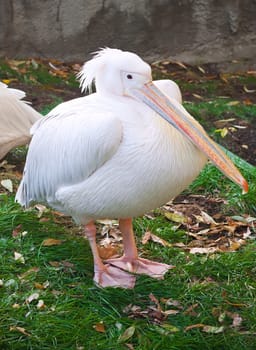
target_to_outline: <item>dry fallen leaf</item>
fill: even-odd
[[[44,282],[43,284],[36,282],[34,283],[34,287],[37,289],[44,290],[48,288],[50,284],[49,281]]]
[[[216,127],[221,129],[222,128],[226,126],[231,122],[233,122],[237,119],[233,118],[229,118],[227,119],[223,119],[215,121],[214,124]]]
[[[34,206],[35,208],[38,212],[38,218],[41,218],[42,216],[45,212],[49,212],[49,209],[45,206],[41,204],[37,204]]]
[[[233,124],[233,127],[228,128],[232,131],[237,131],[234,129],[245,129],[248,127],[244,125],[239,125],[235,124],[234,126]]]
[[[240,240],[232,241],[230,242],[230,246],[226,249],[231,252],[238,250],[242,245],[243,245],[247,242],[246,241],[242,239],[238,239]]]
[[[41,298],[38,302],[36,307],[38,307],[36,308],[40,310],[45,308],[46,307],[44,302]]]
[[[127,314],[129,318],[137,319],[138,318],[145,318],[152,323],[158,325],[163,325],[163,323],[169,316],[178,314],[183,308],[178,300],[168,299],[162,298],[159,300],[150,292],[149,297],[151,303],[144,309],[137,305],[130,304],[123,309],[123,312]],[[166,309],[166,307],[171,305],[177,309]],[[163,304],[164,310],[162,307]]]
[[[173,306],[179,309],[183,309],[183,307],[178,300],[175,300],[171,298],[165,299],[167,298],[162,298],[159,300],[167,306]]]
[[[32,293],[27,299],[26,297],[26,304],[29,304],[33,301],[38,299],[39,297],[39,293],[35,292],[36,293]]]
[[[240,101],[231,101],[226,104],[228,106],[234,106],[240,104]]]
[[[118,254],[119,250],[117,246],[107,245],[109,246],[98,246],[98,251],[101,258],[101,259],[105,260],[116,257],[120,254]]]
[[[254,104],[251,99],[247,98],[244,100],[243,99],[243,104],[249,106]]]
[[[105,219],[104,219],[97,220],[97,223],[99,223],[103,225],[113,226],[118,224],[118,221],[116,220]]]
[[[256,90],[254,89],[249,89],[245,86],[247,85],[244,85],[243,88],[246,93],[252,93],[256,92]]]
[[[17,68],[18,67],[27,63],[27,61],[25,60],[21,60],[7,59],[9,60],[5,60],[7,61],[9,66],[13,69]]]
[[[135,327],[133,326],[131,326],[127,328],[123,333],[123,334],[120,335],[118,339],[118,342],[124,342],[131,338],[134,334],[135,330]]]
[[[207,333],[218,334],[223,332],[224,330],[224,326],[218,326],[220,327],[206,325],[203,327],[203,331]]]
[[[214,224],[215,226],[216,222],[215,221],[210,215],[203,211],[201,211],[201,215],[194,215],[194,216],[196,219],[198,223],[203,223],[207,224],[211,225],[209,224]]]
[[[255,75],[256,77],[256,71],[254,70],[248,70],[246,73],[250,75]]]
[[[181,330],[177,327],[169,323],[165,323],[161,324],[160,328],[163,329],[159,332],[162,334],[165,334],[166,335],[170,333],[175,333],[180,331]],[[164,332],[161,331],[163,330]]]
[[[233,314],[232,315],[233,321],[232,323],[232,327],[236,328],[240,326],[241,326],[243,320],[241,316],[239,314],[235,313]]]
[[[204,74],[206,73],[203,67],[199,66],[197,67],[200,72]]]
[[[153,295],[155,294],[151,293],[149,295],[149,299],[159,307],[160,307],[160,305],[158,299]]]
[[[12,193],[13,191],[13,184],[11,180],[9,179],[5,179],[1,181],[1,185],[10,192]]]
[[[31,268],[22,274],[18,276],[20,279],[24,279],[31,275],[32,273],[36,273],[39,272],[40,269],[37,267],[33,267]]]
[[[187,218],[181,213],[166,211],[165,213],[164,211],[164,216],[169,220],[177,223],[181,223],[183,224],[187,222]]]
[[[25,260],[22,254],[18,253],[19,252],[14,252],[14,260],[20,263],[25,264]]]
[[[228,80],[225,73],[220,73],[220,75],[219,75],[221,80],[227,84],[228,84]]]
[[[156,243],[158,243],[165,247],[172,247],[172,244],[168,242],[154,234],[149,231],[146,231],[141,240],[142,244],[145,244],[150,240]]]
[[[148,244],[148,242],[151,238],[151,233],[150,231],[146,231],[143,236],[141,240],[141,242],[144,246],[147,242]]]
[[[163,314],[167,316],[171,315],[175,315],[179,313],[181,311],[173,309],[170,309],[168,310],[163,311]]]
[[[74,264],[66,260],[62,260],[61,262],[64,267],[69,268],[73,268],[76,266]]]
[[[194,247],[189,250],[189,253],[194,254],[211,254],[217,251],[219,251],[219,248],[213,247]]]
[[[56,268],[61,267],[61,262],[57,261],[49,261],[49,263],[51,266]]]
[[[186,70],[188,69],[186,65],[180,61],[174,61],[176,62],[172,62],[174,63],[181,67],[182,68]]]
[[[195,324],[187,326],[184,330],[184,331],[188,331],[194,329],[201,328],[205,327],[205,324],[199,323],[197,324]]]
[[[20,224],[14,228],[12,232],[12,237],[15,238],[21,235],[22,225]]]
[[[204,99],[201,95],[193,93],[191,94],[196,98],[200,100],[203,100]]]
[[[59,245],[63,243],[63,240],[56,239],[50,238],[46,239],[45,239],[42,244],[42,246],[50,246]]]
[[[63,292],[56,290],[52,290],[51,292],[54,296],[58,296],[64,294]]]
[[[41,284],[36,282],[35,281],[34,286],[37,290],[38,289],[43,290],[44,288],[45,287]]]
[[[93,327],[97,332],[104,333],[106,332],[105,326],[103,322],[104,321],[101,321],[99,322],[94,325],[93,326]]]
[[[214,308],[212,312],[215,317],[218,317],[218,321],[222,324],[227,317],[231,319],[232,319],[232,325],[229,327],[236,328],[237,328],[241,326],[243,320],[241,316],[237,313],[232,312],[228,311],[223,311],[219,309],[221,308]]]
[[[31,335],[27,332],[25,328],[17,326],[10,326],[9,330],[12,331],[17,331],[23,334],[24,335],[29,336]]]
[[[184,312],[185,315],[196,316],[199,314],[194,310],[200,305],[198,303],[194,303],[196,304],[193,304],[187,308]]]
[[[255,234],[255,223],[256,219],[247,215],[242,216],[224,217],[219,213],[212,215],[210,215],[205,211],[201,209],[205,206],[200,207],[199,205],[189,203],[191,202],[185,201],[169,204],[169,211],[174,211],[178,210],[183,213],[187,219],[182,225],[185,230],[187,235],[192,239],[186,244],[175,243],[173,246],[178,247],[193,254],[209,254],[217,252],[226,252],[235,251],[241,248],[245,244],[247,238],[254,238]],[[201,202],[204,197],[203,206],[205,201],[210,202],[203,195],[194,199],[194,195],[192,201]],[[216,201],[212,202],[214,206],[218,206],[220,202]]]

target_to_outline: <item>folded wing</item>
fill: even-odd
[[[56,108],[46,117],[45,121],[38,121],[33,128],[33,136],[28,153],[23,178],[16,196],[16,200],[21,204],[27,207],[33,202],[44,202],[54,206],[56,199],[56,193],[59,188],[63,186],[71,186],[85,180],[113,156],[119,147],[122,137],[122,126],[120,120],[110,112],[103,109],[100,113],[95,113],[94,104],[85,104],[81,103],[80,98],[72,101],[62,104]],[[65,110],[69,110],[66,115]]]

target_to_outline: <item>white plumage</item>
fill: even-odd
[[[41,119],[32,128],[33,137],[29,149],[23,178],[15,198],[25,207],[35,202],[43,202],[73,217],[77,222],[85,225],[85,231],[90,242],[94,257],[95,269],[95,281],[102,286],[112,286],[133,287],[135,277],[122,270],[126,269],[139,273],[146,273],[155,277],[160,277],[169,269],[169,265],[154,263],[138,257],[134,241],[130,218],[140,215],[165,203],[177,195],[193,181],[207,161],[207,156],[175,127],[171,125],[159,116],[158,106],[165,100],[162,94],[151,106],[145,91],[140,95],[144,87],[151,83],[151,68],[135,54],[112,49],[104,49],[97,54],[95,58],[85,64],[81,73],[81,85],[84,90],[89,88],[94,80],[97,92],[87,96],[63,103],[52,110],[45,119]],[[124,256],[117,260],[110,260],[108,265],[103,265],[99,258],[96,247],[94,221],[100,218],[119,218],[124,240]],[[186,113],[181,104],[181,95],[178,86],[169,80],[153,82],[168,98],[178,113]],[[202,128],[192,117],[185,115],[193,129],[207,138]],[[138,100],[142,98],[144,103]]]
[[[45,202],[57,209],[72,215],[79,222],[85,224],[93,219],[109,217],[131,217],[140,215],[163,204],[178,194],[197,176],[207,159],[188,139],[180,138],[180,134],[176,129],[169,127],[165,121],[158,117],[154,111],[145,113],[137,101],[132,101],[127,105],[124,97],[109,100],[93,94],[92,95],[68,102],[57,107],[49,114],[53,117],[44,122],[38,121],[41,125],[37,130],[35,125],[33,129],[34,135],[27,159],[27,164],[23,181],[26,189],[24,200],[18,200],[27,206],[32,202]],[[183,148],[183,152],[176,151]],[[186,158],[183,163],[182,157]]]
[[[16,89],[8,88],[6,84],[0,82],[0,159],[4,157],[11,149],[28,143],[31,137],[30,134],[30,129],[33,124],[42,116],[37,112],[30,106],[26,102],[21,100],[25,97],[25,93],[23,91]]]

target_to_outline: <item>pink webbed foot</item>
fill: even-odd
[[[99,255],[98,249],[96,243],[96,228],[93,222],[89,222],[85,227],[85,233],[90,245],[92,251],[94,262],[94,281],[98,286],[105,287],[114,287],[129,288],[133,288],[135,284],[136,278],[135,276],[131,274],[116,267],[108,265],[104,265]]]
[[[105,287],[118,287],[128,289],[132,289],[134,286],[136,281],[136,277],[133,275],[114,266],[110,265],[104,265],[104,268],[95,271],[94,280],[94,281],[98,286]]]
[[[107,259],[106,263],[124,270],[137,274],[145,274],[155,278],[162,279],[165,273],[174,266],[156,262],[145,259],[139,257],[134,237],[132,225],[132,218],[126,219],[119,219],[119,227],[121,231],[123,239],[124,249],[124,255],[117,259]]]
[[[155,262],[147,259],[136,257],[138,258],[130,260],[132,259],[125,257],[127,256],[122,256],[122,257],[115,259],[109,259],[105,262],[120,269],[131,272],[131,273],[140,274],[144,274],[154,278],[161,279],[163,279],[163,277],[168,270],[174,268],[175,266],[162,263]]]

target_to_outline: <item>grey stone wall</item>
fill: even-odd
[[[134,51],[140,54],[149,61],[166,58],[171,58],[194,63],[228,61],[234,59],[246,59],[254,61],[256,52],[256,0],[88,0],[0,0],[0,56],[5,56],[18,58],[36,56],[45,58],[52,57],[66,61],[82,61],[88,58],[89,53],[105,46],[114,47]]]

